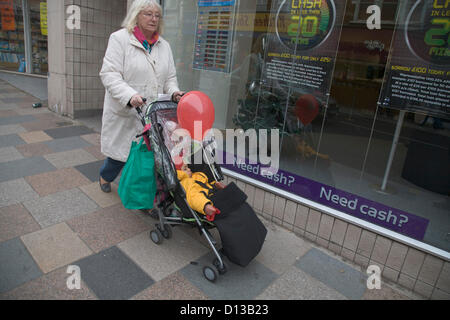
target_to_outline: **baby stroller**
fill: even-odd
[[[242,260],[234,257],[229,247],[227,252],[224,243],[223,233],[219,230],[222,240],[222,249],[216,249],[217,243],[208,230],[217,227],[217,223],[208,217],[193,210],[187,203],[185,191],[178,180],[176,168],[170,151],[173,146],[168,129],[168,124],[178,124],[177,117],[177,103],[157,101],[146,105],[145,115],[140,108],[137,108],[140,119],[145,128],[142,135],[147,145],[154,152],[155,164],[158,185],[158,189],[155,202],[155,210],[158,216],[155,229],[150,231],[150,238],[156,244],[162,244],[163,238],[170,239],[172,235],[172,226],[186,224],[196,227],[205,238],[214,253],[213,267],[205,265],[202,270],[205,278],[212,282],[216,281],[217,277],[226,273],[227,269],[223,259],[223,255],[243,266],[249,263],[260,250],[264,241],[267,231],[264,226],[258,219],[251,208],[245,203],[243,207],[246,213],[249,208],[253,212],[251,228],[257,228],[257,237],[252,239],[236,238],[250,244],[248,251],[252,254]],[[195,164],[192,160],[190,166],[192,172],[201,171],[207,175],[210,181],[221,182],[224,178],[220,166],[214,161],[216,144],[213,137],[203,140],[198,151],[202,153],[204,161],[200,164]],[[246,201],[246,195],[237,190],[240,195],[241,203]],[[236,190],[237,186],[228,186],[224,189]],[[230,215],[229,221],[234,227],[236,223]],[[241,234],[249,234],[248,230],[242,230]],[[222,218],[222,223],[227,219]],[[231,208],[225,208],[229,212]],[[234,241],[230,239],[227,243]],[[219,214],[216,218],[223,215]],[[257,220],[255,224],[253,219]]]

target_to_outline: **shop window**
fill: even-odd
[[[278,6],[284,1],[240,1],[236,11],[233,40],[229,45],[232,52],[232,63],[228,73],[193,68],[197,26],[186,21],[197,21],[200,11],[196,1],[165,0],[166,32],[164,36],[172,46],[177,66],[178,79],[183,90],[202,90],[211,97],[216,107],[215,128],[280,129],[280,163],[278,176],[270,179],[248,169],[227,168],[284,192],[293,194],[444,250],[450,251],[449,187],[449,123],[447,118],[421,112],[406,112],[395,155],[389,161],[389,156],[400,114],[397,110],[379,105],[379,98],[385,78],[399,7],[399,1],[347,1],[345,12],[339,12],[342,23],[335,26],[337,39],[326,38],[334,17],[324,11],[312,13],[317,18],[307,18],[305,24],[292,25],[301,12],[296,9],[283,11]],[[306,67],[314,67],[313,47],[324,44],[321,58],[332,60],[331,71],[322,69],[326,77],[304,77]],[[375,3],[381,7],[382,30],[369,30],[366,25],[367,7]],[[391,167],[386,190],[380,190],[389,162]],[[338,8],[344,2],[327,0],[328,9]],[[404,226],[415,224],[424,232],[418,235]],[[323,87],[314,90],[314,84],[323,80]],[[278,39],[278,45],[271,46],[271,39]],[[272,58],[279,54],[278,65]],[[267,77],[267,68],[271,68],[272,75]],[[305,83],[312,84],[310,89],[305,89]]]
[[[24,30],[22,6],[22,0],[1,0],[0,3],[0,60],[0,69],[14,71],[25,72],[25,59],[24,36]]]
[[[28,0],[28,5],[30,12],[30,19],[32,50],[32,60],[31,64],[33,73],[46,75],[48,71],[48,67],[47,28],[47,5],[46,1],[34,0]]]

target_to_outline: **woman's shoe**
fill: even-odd
[[[102,191],[106,193],[110,193],[111,191],[111,184],[110,182],[104,183],[102,185],[101,179],[99,176],[99,184]]]

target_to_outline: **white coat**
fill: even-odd
[[[169,44],[160,36],[158,40],[154,45],[150,55],[132,33],[129,33],[125,28],[111,34],[108,44],[100,73],[101,80],[106,90],[104,102],[101,137],[101,152],[112,159],[126,162],[133,139],[143,129],[135,109],[127,105],[133,95],[138,94],[150,101],[156,100],[159,94],[172,94],[179,91],[172,51]]]

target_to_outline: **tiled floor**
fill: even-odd
[[[0,79],[0,299],[191,299],[195,300],[218,299],[418,299],[415,295],[384,283],[381,290],[368,290],[366,286],[367,275],[357,267],[346,263],[332,253],[296,236],[292,233],[261,218],[268,230],[266,241],[259,255],[245,268],[233,264],[225,259],[228,269],[213,285],[202,276],[202,266],[211,265],[213,255],[205,239],[193,228],[180,226],[173,228],[173,237],[157,246],[149,238],[149,233],[156,221],[136,210],[128,210],[123,207],[117,194],[117,184],[113,184],[113,191],[109,194],[102,193],[98,186],[98,172],[104,158],[100,151],[100,134],[89,128],[100,128],[98,117],[85,125],[57,115],[44,108],[32,109],[34,99]],[[69,289],[67,284],[72,274],[69,266],[79,266],[81,274],[80,289]],[[218,231],[210,230],[219,242]]]

